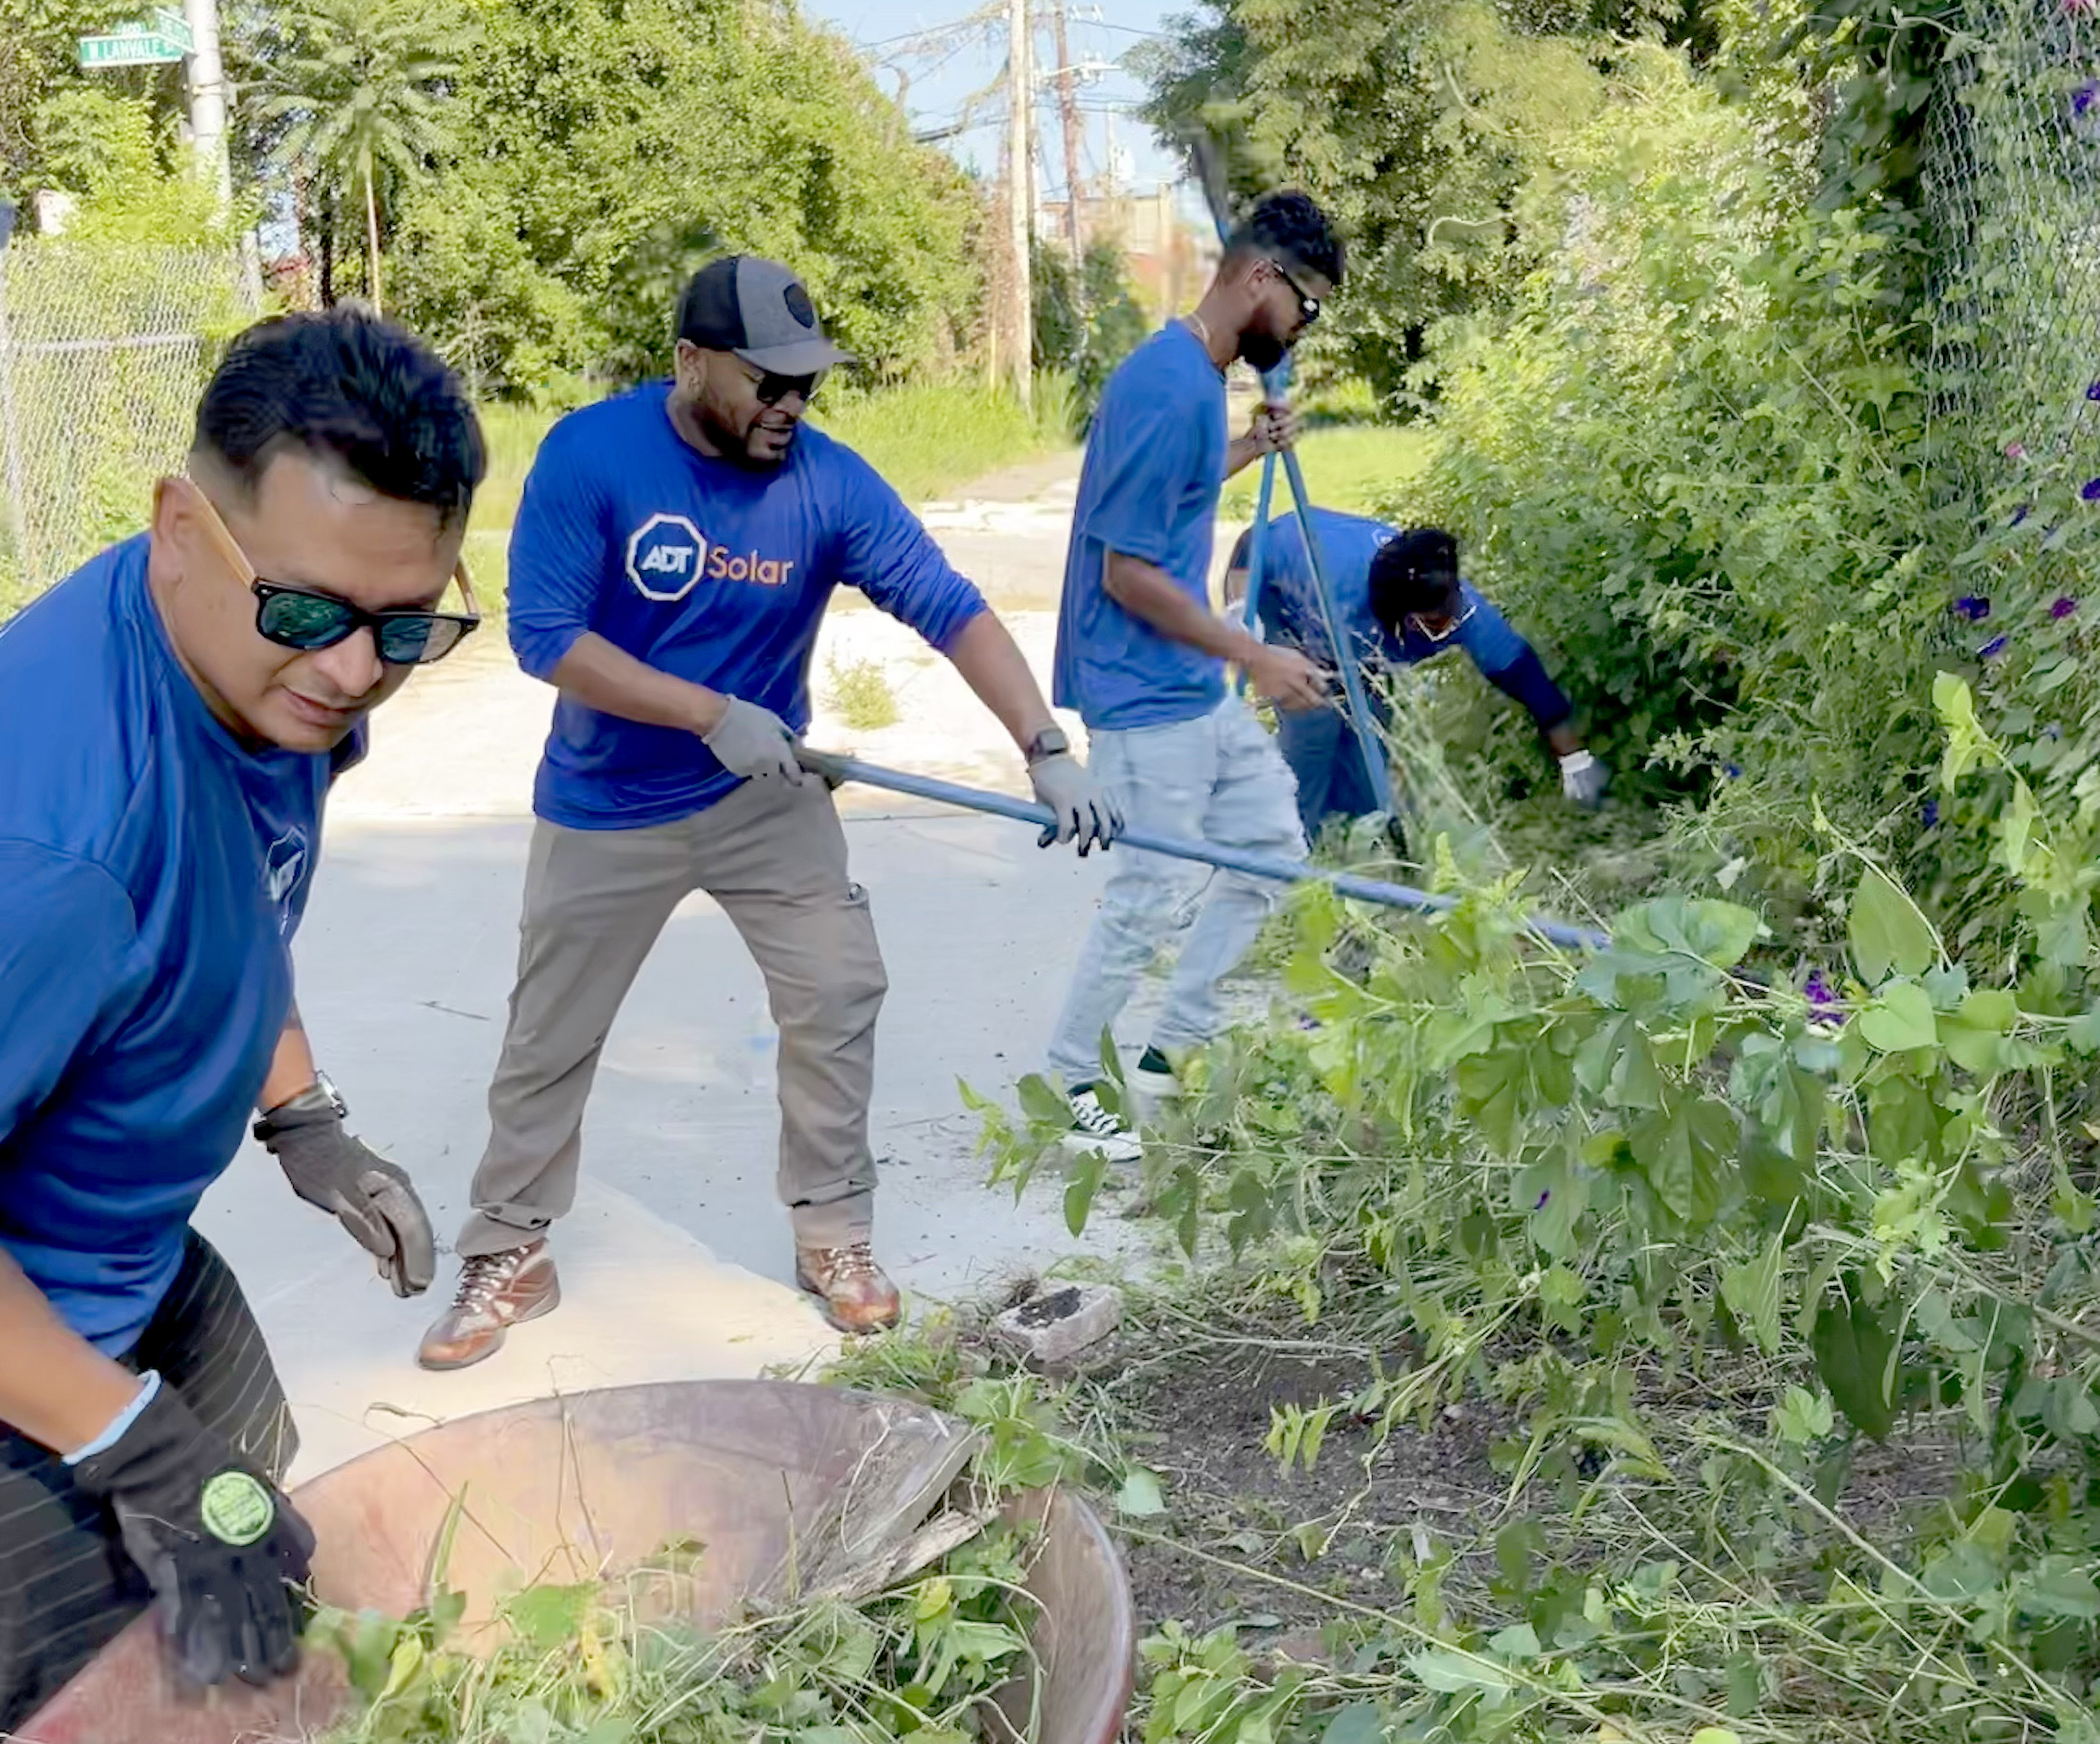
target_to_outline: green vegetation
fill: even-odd
[[[1037,375],[1027,408],[1009,390],[961,378],[905,382],[892,386],[858,390],[849,382],[827,382],[811,421],[865,457],[908,502],[924,502],[950,494],[969,480],[1071,441],[1079,416],[1075,392],[1068,377],[1046,372]]]
[[[865,659],[841,663],[834,656],[827,669],[827,701],[849,728],[856,731],[876,731],[896,724],[900,716],[895,696],[880,660]]]
[[[1392,507],[1402,513],[1439,448],[1435,438],[1416,426],[1380,425],[1367,422],[1313,425],[1300,441],[1298,451],[1308,492],[1315,505],[1357,513],[1377,513]],[[1229,520],[1251,522],[1258,497],[1261,469],[1259,465],[1246,469],[1229,482],[1221,501],[1220,516]],[[1273,513],[1282,513],[1292,501],[1287,478],[1279,470],[1274,489]]]

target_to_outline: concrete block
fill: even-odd
[[[1122,1293],[1114,1287],[1101,1284],[1078,1284],[1051,1288],[1000,1314],[992,1323],[998,1336],[1025,1350],[1033,1362],[1043,1367],[1063,1363],[1103,1340],[1119,1324],[1123,1306]]]

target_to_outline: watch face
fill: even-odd
[[[326,1073],[316,1070],[315,1086],[333,1107],[339,1116],[346,1112],[346,1105],[340,1092]]]
[[[1039,733],[1029,747],[1028,755],[1030,761],[1066,753],[1070,748],[1069,737],[1060,729],[1053,727]]]

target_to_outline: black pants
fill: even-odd
[[[125,1553],[107,1508],[81,1494],[58,1456],[0,1425],[0,1738],[37,1711],[146,1607],[152,1596],[143,1576]],[[192,1230],[180,1271],[158,1311],[125,1363],[136,1371],[157,1370],[205,1425],[225,1438],[274,1478],[280,1478],[297,1450],[296,1432],[262,1334],[232,1272],[205,1240]]]

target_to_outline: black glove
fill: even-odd
[[[341,1111],[332,1098],[319,1090],[308,1091],[267,1113],[255,1126],[255,1135],[276,1156],[299,1198],[336,1216],[358,1243],[377,1257],[379,1271],[400,1297],[417,1295],[428,1288],[435,1276],[435,1253],[431,1224],[407,1174],[345,1131]]]
[[[80,1490],[108,1503],[125,1549],[144,1574],[153,1591],[164,1638],[180,1679],[192,1687],[210,1687],[234,1676],[259,1686],[296,1668],[306,1606],[301,1586],[308,1579],[314,1535],[287,1500],[196,1419],[165,1381],[155,1397],[111,1447],[81,1460],[71,1470]]]

